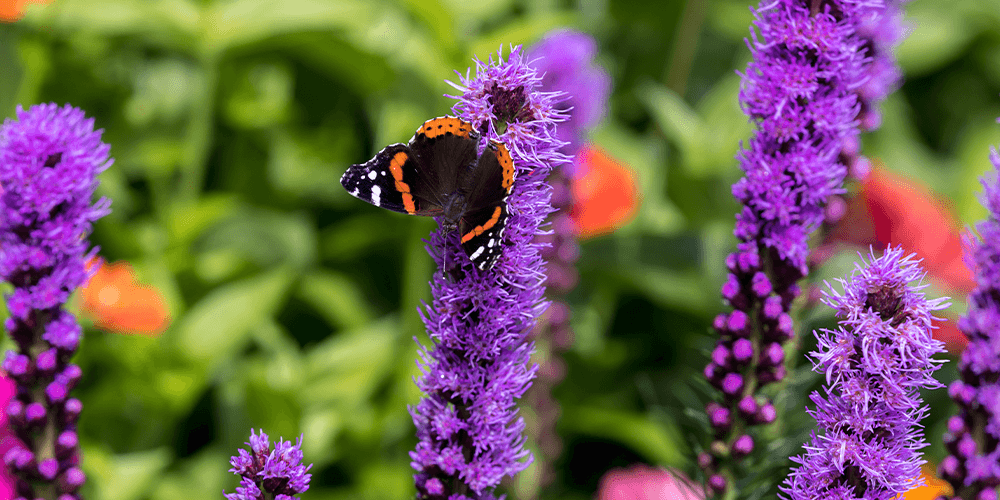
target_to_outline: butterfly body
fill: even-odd
[[[352,165],[341,178],[342,185],[353,196],[379,207],[405,214],[438,217],[444,231],[459,230],[463,250],[480,270],[491,268],[502,253],[502,240],[508,217],[507,200],[512,188],[515,172],[510,154],[505,145],[492,140],[479,155],[480,134],[469,123],[453,116],[430,119],[422,125],[407,144],[393,144],[384,148],[368,162]]]

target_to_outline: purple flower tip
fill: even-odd
[[[38,472],[43,478],[49,481],[55,479],[59,469],[59,462],[54,458],[49,458],[42,461],[38,464]]]
[[[308,490],[311,474],[307,473],[313,465],[303,465],[301,447],[302,437],[300,436],[295,444],[281,439],[277,440],[272,450],[268,437],[262,430],[257,434],[251,429],[250,439],[246,444],[251,450],[238,449],[238,455],[231,458],[230,462],[234,467],[229,470],[241,476],[241,484],[232,495],[224,493],[226,500],[258,500],[263,492],[276,499],[282,497],[289,499]]]
[[[561,90],[566,95],[556,104],[556,108],[567,112],[568,118],[557,130],[557,139],[567,144],[566,154],[573,154],[581,145],[585,131],[595,126],[604,114],[611,88],[610,76],[593,62],[597,51],[597,43],[591,36],[577,31],[559,29],[548,34],[533,47],[528,57],[530,63],[541,76],[541,88]]]
[[[919,291],[925,287],[915,283],[925,275],[912,256],[904,256],[901,248],[890,248],[880,257],[871,256],[869,264],[858,264],[850,277],[841,281],[843,292],[832,290],[825,294],[824,302],[833,308],[840,319],[839,329],[816,332],[818,350],[812,353],[815,371],[826,374],[825,396],[816,391],[810,396],[816,408],[808,411],[817,421],[821,434],[814,433],[803,454],[791,459],[800,466],[794,469],[782,487],[783,498],[794,500],[821,498],[847,498],[860,491],[867,500],[889,500],[906,491],[919,481],[921,460],[919,450],[926,445],[918,421],[928,412],[920,398],[919,389],[941,387],[932,375],[941,365],[930,356],[943,352],[943,344],[931,337],[932,311],[946,307],[945,299],[928,299]]]

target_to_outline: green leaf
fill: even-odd
[[[215,289],[192,307],[176,329],[177,335],[177,346],[190,360],[212,365],[230,357],[243,346],[256,325],[273,317],[284,301],[295,276],[288,268],[283,267],[256,276],[222,286]]]
[[[215,226],[203,236],[198,246],[200,251],[211,252],[221,250],[234,250],[245,258],[261,267],[287,264],[301,269],[316,261],[317,238],[314,224],[305,212],[292,213],[247,207],[242,207],[230,218],[223,221]]]
[[[172,206],[167,226],[171,240],[175,246],[187,249],[193,241],[208,228],[236,210],[236,199],[230,194],[214,194],[204,196],[192,203],[177,203]]]
[[[201,21],[201,12],[193,2],[186,0],[61,0],[41,8],[30,9],[24,21],[33,26],[42,27],[64,33],[83,31],[107,37],[124,36],[142,37],[146,41],[178,49],[189,49],[194,46],[194,39]]]
[[[346,202],[348,198],[339,180],[349,164],[348,158],[357,152],[359,138],[349,124],[332,129],[324,128],[307,135],[282,130],[271,133],[270,156],[267,165],[269,181],[274,188],[291,197],[318,200],[329,203],[337,203]],[[360,162],[360,158],[355,158],[354,162]]]
[[[682,96],[665,86],[651,82],[645,82],[636,91],[637,95],[646,106],[666,137],[678,146],[690,163],[691,158],[704,134],[705,123],[701,118],[684,100]]]
[[[578,18],[572,14],[562,12],[541,14],[522,18],[516,21],[505,23],[502,27],[478,37],[471,43],[472,55],[484,61],[488,61],[491,56],[495,56],[501,47],[505,60],[509,53],[511,44],[516,45],[521,44],[527,46],[542,38],[544,34],[558,27],[573,26]],[[466,6],[477,6],[483,2],[461,2]]]
[[[666,137],[680,149],[683,159],[680,163],[688,174],[697,179],[713,175],[722,175],[735,168],[736,162],[734,158],[741,140],[749,136],[752,129],[733,97],[739,91],[739,78],[731,75],[716,85],[700,104],[701,113],[689,107],[683,98],[667,87],[651,82],[641,85],[637,93],[646,106]]]
[[[686,447],[675,428],[653,420],[643,414],[606,408],[586,406],[564,406],[563,416],[561,426],[570,431],[619,442],[628,446],[654,464],[669,466],[683,466],[685,458],[683,451]]]
[[[354,93],[362,96],[382,91],[390,86],[399,76],[389,62],[388,56],[346,40],[340,34],[321,32],[292,33],[273,41],[274,46],[283,47],[293,52],[306,63],[317,71],[322,73]],[[364,71],[357,70],[364,67]]]
[[[924,1],[914,3],[905,9],[907,25],[920,28],[912,30],[897,49],[897,57],[902,68],[909,78],[931,73],[943,67],[960,55],[965,48],[978,33],[963,15],[969,3],[962,0],[953,0],[945,3]]]
[[[237,0],[228,2],[215,3],[206,15],[204,39],[205,46],[217,52],[258,42],[284,34],[310,31],[361,30],[373,23],[380,11],[378,4],[356,0],[286,0],[279,2],[268,0]]]
[[[307,273],[302,278],[296,291],[297,295],[309,304],[325,318],[334,329],[357,329],[371,322],[374,318],[374,314],[363,295],[354,282],[341,274],[330,271],[319,270]]]
[[[146,493],[151,500],[218,500],[221,496],[223,489],[232,493],[239,484],[239,478],[226,472],[229,456],[236,454],[236,449],[221,451],[213,447],[187,460],[159,477],[151,493]]]
[[[638,290],[654,301],[663,305],[702,314],[707,314],[711,312],[713,301],[717,300],[716,287],[706,287],[705,279],[696,269],[688,272],[677,272],[653,266],[646,266],[625,271],[621,275],[627,284]]]
[[[149,488],[160,479],[163,472],[171,462],[171,452],[165,447],[147,451],[124,454],[112,454],[107,450],[97,445],[87,445],[84,466],[88,481],[98,493],[94,497],[109,500],[138,500],[146,497]]]
[[[393,367],[396,342],[399,334],[399,325],[397,319],[379,321],[362,329],[332,337],[322,342],[306,354],[305,361],[307,380],[299,395],[304,406],[335,404],[350,408],[368,399]]]
[[[236,127],[248,129],[261,129],[285,122],[290,115],[295,83],[291,68],[284,64],[272,63],[262,63],[243,68],[235,79],[237,83],[225,103],[225,116],[230,124]]]

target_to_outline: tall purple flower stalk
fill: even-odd
[[[578,276],[575,264],[580,252],[569,213],[572,206],[571,183],[574,164],[565,162],[553,169],[547,180],[552,189],[551,205],[555,211],[550,218],[552,233],[535,236],[535,241],[544,245],[541,251],[546,264],[546,297],[553,302],[534,329],[533,339],[538,347],[539,367],[536,380],[525,396],[525,402],[535,411],[535,420],[528,420],[528,432],[537,444],[541,456],[537,466],[541,468],[539,485],[544,488],[555,478],[552,463],[561,453],[562,443],[555,429],[560,409],[551,392],[564,376],[565,368],[561,354],[571,347],[575,337],[570,322],[570,309],[564,298],[576,287]],[[608,74],[593,62],[598,49],[596,41],[585,33],[559,28],[547,35],[530,49],[528,59],[542,77],[541,90],[563,92],[566,98],[555,105],[568,117],[556,130],[556,137],[566,144],[559,151],[572,158],[582,146],[588,132],[601,118],[605,111],[611,84]],[[521,496],[536,497],[537,491],[521,492]]]
[[[598,123],[604,115],[611,88],[611,80],[606,71],[595,64],[594,59],[598,52],[597,42],[588,34],[566,29],[558,29],[548,34],[532,48],[528,56],[532,65],[541,76],[541,89],[548,91],[561,91],[566,97],[554,107],[566,113],[566,120],[557,128],[556,137],[565,144],[560,150],[568,156],[574,155],[582,146],[588,131]],[[567,170],[572,164],[565,164],[560,170]]]
[[[476,270],[461,248],[455,232],[435,230],[427,247],[440,270],[431,283],[433,301],[422,313],[433,345],[421,350],[421,376],[416,383],[426,396],[411,410],[419,442],[411,455],[418,497],[437,500],[493,499],[493,490],[504,476],[512,476],[530,465],[531,455],[524,447],[524,420],[517,415],[515,400],[524,394],[537,370],[528,360],[534,345],[526,339],[546,305],[541,244],[533,242],[550,211],[551,188],[544,181],[553,167],[568,160],[558,150],[564,144],[555,137],[555,125],[565,117],[555,106],[560,94],[540,92],[540,78],[517,46],[504,61],[502,52],[488,62],[476,61],[476,76],[464,75],[456,86],[462,93],[452,111],[481,131],[484,141],[492,139],[508,145],[517,172],[508,204],[510,215],[499,260],[489,271]]]
[[[874,10],[862,18],[856,31],[862,42],[862,47],[868,60],[864,67],[865,75],[861,84],[855,91],[858,97],[860,108],[857,120],[861,131],[873,131],[881,126],[880,102],[897,89],[902,79],[902,73],[896,61],[895,50],[905,36],[902,5],[909,0],[885,0],[883,11]],[[863,181],[871,170],[871,161],[860,151],[861,143],[856,135],[845,140],[840,155],[840,162],[848,167],[848,180]],[[846,214],[848,203],[841,194],[829,197],[826,209],[826,229],[837,223]],[[833,253],[834,245],[827,245],[811,254],[810,260],[813,265],[819,265]]]
[[[977,225],[978,237],[967,235],[967,263],[975,272],[977,287],[969,296],[967,313],[958,323],[959,329],[969,337],[969,343],[962,355],[959,364],[959,378],[949,386],[949,393],[959,407],[959,413],[948,420],[948,433],[943,438],[950,454],[939,465],[939,476],[951,484],[957,497],[966,500],[997,500],[1000,483],[1000,180],[996,177],[1000,167],[1000,155],[993,149],[990,159],[997,170],[983,182],[984,190],[982,201],[989,213],[987,219]]]
[[[808,411],[816,420],[821,433],[813,432],[803,454],[791,459],[800,465],[792,471],[782,488],[782,498],[793,500],[841,499],[894,500],[898,495],[920,484],[920,449],[926,446],[919,422],[928,412],[918,393],[919,389],[942,387],[933,377],[941,362],[930,357],[943,351],[943,343],[932,338],[932,311],[946,307],[944,298],[929,300],[919,291],[926,286],[910,284],[923,279],[924,273],[912,255],[904,257],[901,248],[889,248],[883,256],[872,259],[865,267],[858,265],[848,280],[839,280],[844,288],[843,294],[831,289],[822,300],[835,310],[840,321],[838,329],[815,332],[819,349],[812,354],[815,372],[825,373],[824,395],[815,390],[810,397],[817,408]]]
[[[710,403],[706,409],[714,435],[713,443],[698,458],[712,493],[722,495],[741,476],[731,468],[756,447],[748,427],[772,422],[777,414],[769,398],[758,393],[763,386],[785,378],[783,343],[795,337],[789,306],[800,292],[797,282],[808,273],[809,236],[825,219],[824,209],[831,196],[842,193],[847,168],[844,148],[857,142],[859,117],[866,105],[857,90],[872,80],[871,41],[860,32],[886,14],[885,1],[856,2],[845,0],[763,0],[754,13],[756,30],[749,45],[753,58],[743,75],[740,105],[757,126],[757,132],[737,155],[746,176],[732,186],[733,196],[742,203],[734,232],[739,241],[737,250],[727,258],[728,278],[720,291],[734,311],[717,316],[713,326],[720,336],[704,375],[722,394],[722,401]]]
[[[272,448],[268,437],[262,430],[257,434],[251,429],[249,442],[245,443],[251,450],[238,449],[238,455],[232,457],[230,461],[233,468],[229,471],[241,476],[241,482],[235,493],[229,494],[224,493],[225,500],[293,500],[295,496],[308,490],[311,476],[308,472],[313,465],[302,465],[301,436],[295,444],[281,439],[277,440]]]
[[[73,315],[62,308],[72,292],[89,278],[85,262],[96,253],[87,240],[94,221],[109,213],[110,201],[104,198],[92,204],[91,199],[98,182],[95,176],[110,166],[109,146],[101,141],[101,131],[78,108],[48,104],[32,106],[27,112],[18,106],[16,120],[7,120],[0,129],[0,261],[0,276],[15,288],[5,299],[11,316],[4,323],[18,350],[8,352],[2,367],[15,382],[18,391],[6,408],[11,428],[20,442],[4,456],[4,461],[17,477],[16,492],[19,497],[67,500],[79,498],[78,490],[86,478],[80,469],[76,423],[83,405],[69,394],[81,377],[80,367],[68,362],[79,345],[82,331]]]

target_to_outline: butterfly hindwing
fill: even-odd
[[[480,157],[472,176],[467,212],[463,217],[459,226],[463,248],[475,265],[481,270],[492,266],[501,253],[502,242],[509,214],[506,201],[512,187],[515,173],[512,160],[507,149],[503,144],[493,141]]]
[[[422,182],[416,156],[407,144],[394,144],[384,148],[372,159],[365,163],[352,165],[341,178],[341,183],[350,194],[373,205],[397,212],[413,215],[432,215],[434,206],[414,195],[414,185]]]
[[[491,268],[496,260],[501,255],[503,238],[508,217],[507,206],[504,202],[492,207],[487,207],[467,214],[462,219],[459,225],[462,247],[475,266],[481,270]]]

